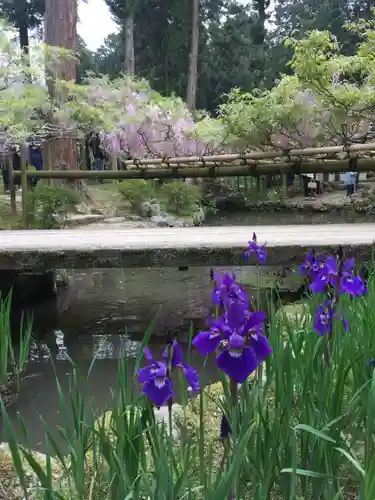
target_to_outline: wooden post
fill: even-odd
[[[111,160],[111,169],[114,171],[118,171],[118,161],[117,156],[112,154],[110,158]],[[119,181],[117,180],[113,180],[112,183],[115,184],[119,183]]]
[[[28,208],[29,210],[28,201],[29,203],[28,197],[29,191],[28,187],[27,168],[27,161],[24,149],[21,145],[20,149],[21,171],[21,178],[22,200],[22,218],[24,227],[27,228],[29,225],[29,219]]]
[[[52,165],[51,144],[51,139],[48,139],[44,142],[42,151],[43,159],[43,170],[49,171],[53,171]],[[53,181],[51,178],[47,178],[49,179],[46,179],[46,183],[49,185],[53,185]]]
[[[115,155],[111,155],[111,168],[113,171],[117,171],[118,170],[117,165],[117,157]]]
[[[244,177],[244,188],[245,196],[247,196],[248,192],[248,178],[246,177]]]
[[[287,174],[283,173],[282,176],[282,197],[284,201],[287,198],[288,194],[287,176]]]
[[[260,198],[261,184],[261,179],[259,175],[257,175],[256,178],[256,193],[258,198]]]
[[[11,211],[12,215],[16,215],[17,213],[16,196],[16,192],[14,178],[13,165],[12,158],[12,154],[8,155],[6,155],[6,165],[8,172],[8,182],[9,186],[10,196]]]

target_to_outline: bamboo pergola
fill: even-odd
[[[287,174],[321,173],[330,173],[350,171],[367,172],[375,170],[375,142],[364,144],[353,144],[349,145],[299,149],[264,151],[256,151],[239,154],[230,154],[160,158],[127,159],[121,161],[123,169],[117,171],[117,159],[122,155],[112,155],[112,170],[101,171],[83,170],[53,170],[50,164],[46,170],[36,171],[28,171],[25,157],[21,154],[21,172],[12,172],[12,176],[21,176],[23,218],[26,224],[28,207],[27,195],[29,178],[46,179],[104,179],[121,180],[130,179],[203,178],[242,177],[250,176],[258,178],[265,175],[281,174],[283,178],[283,185],[285,189]],[[55,138],[66,138],[68,134],[56,134]],[[44,141],[49,140],[45,136]]]

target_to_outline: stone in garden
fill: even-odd
[[[193,213],[193,225],[195,226],[199,226],[203,224],[205,220],[205,213],[204,211],[200,206],[199,210]]]
[[[160,216],[160,206],[159,204],[155,202],[151,202],[150,207],[149,213],[150,217],[159,216]]]
[[[151,207],[151,203],[147,201],[141,203],[139,209],[141,217],[149,217],[150,215]]]
[[[158,226],[159,227],[170,227],[169,220],[161,216],[153,216],[150,218],[150,222]]]

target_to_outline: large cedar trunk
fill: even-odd
[[[75,54],[76,50],[77,24],[77,0],[46,0],[45,23],[44,33],[45,35],[45,43],[50,46],[54,46],[61,47],[70,51]],[[51,162],[50,168],[62,168],[73,169],[77,168],[77,151],[75,141],[71,139],[61,139],[59,140],[53,140],[45,145],[50,149],[48,156]],[[71,58],[65,58],[54,65],[48,64],[46,71],[47,84],[50,95],[54,98],[63,98],[63,96],[57,96],[55,83],[56,79],[76,82],[76,62]]]
[[[189,108],[192,112],[195,108],[196,102],[197,85],[198,73],[198,62],[199,40],[199,25],[200,21],[199,16],[199,12],[200,0],[193,0],[192,25],[191,42],[191,46],[189,60],[189,66],[187,88],[187,92],[186,101]]]
[[[124,71],[128,76],[133,76],[135,72],[135,65],[134,42],[134,26],[133,15],[130,11],[125,19],[124,24],[123,32],[124,38]]]

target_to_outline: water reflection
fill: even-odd
[[[196,331],[210,311],[211,293],[210,268],[191,268],[185,271],[151,268],[130,270],[78,270],[70,272],[70,285],[58,294],[57,300],[34,309],[34,341],[30,352],[29,375],[23,382],[20,397],[10,409],[12,421],[16,423],[18,411],[30,433],[30,446],[42,448],[44,430],[40,415],[48,426],[54,428],[62,423],[58,402],[59,398],[56,383],[57,375],[64,396],[70,397],[69,378],[74,363],[79,372],[80,390],[85,393],[87,403],[102,411],[111,404],[111,390],[117,386],[117,358],[124,358],[131,391],[137,390],[137,381],[134,375],[135,357],[145,332],[154,319],[155,325],[149,344],[157,356],[161,355],[168,334],[176,335],[181,342],[185,342],[185,354],[190,356],[189,362],[199,371],[202,385],[216,381],[218,376],[213,358],[206,365],[197,350],[187,351],[186,341],[192,323]],[[217,270],[239,271],[239,280],[248,284],[257,282],[256,268],[247,267],[239,269],[221,268]],[[19,441],[25,442],[21,426],[15,423]]]

